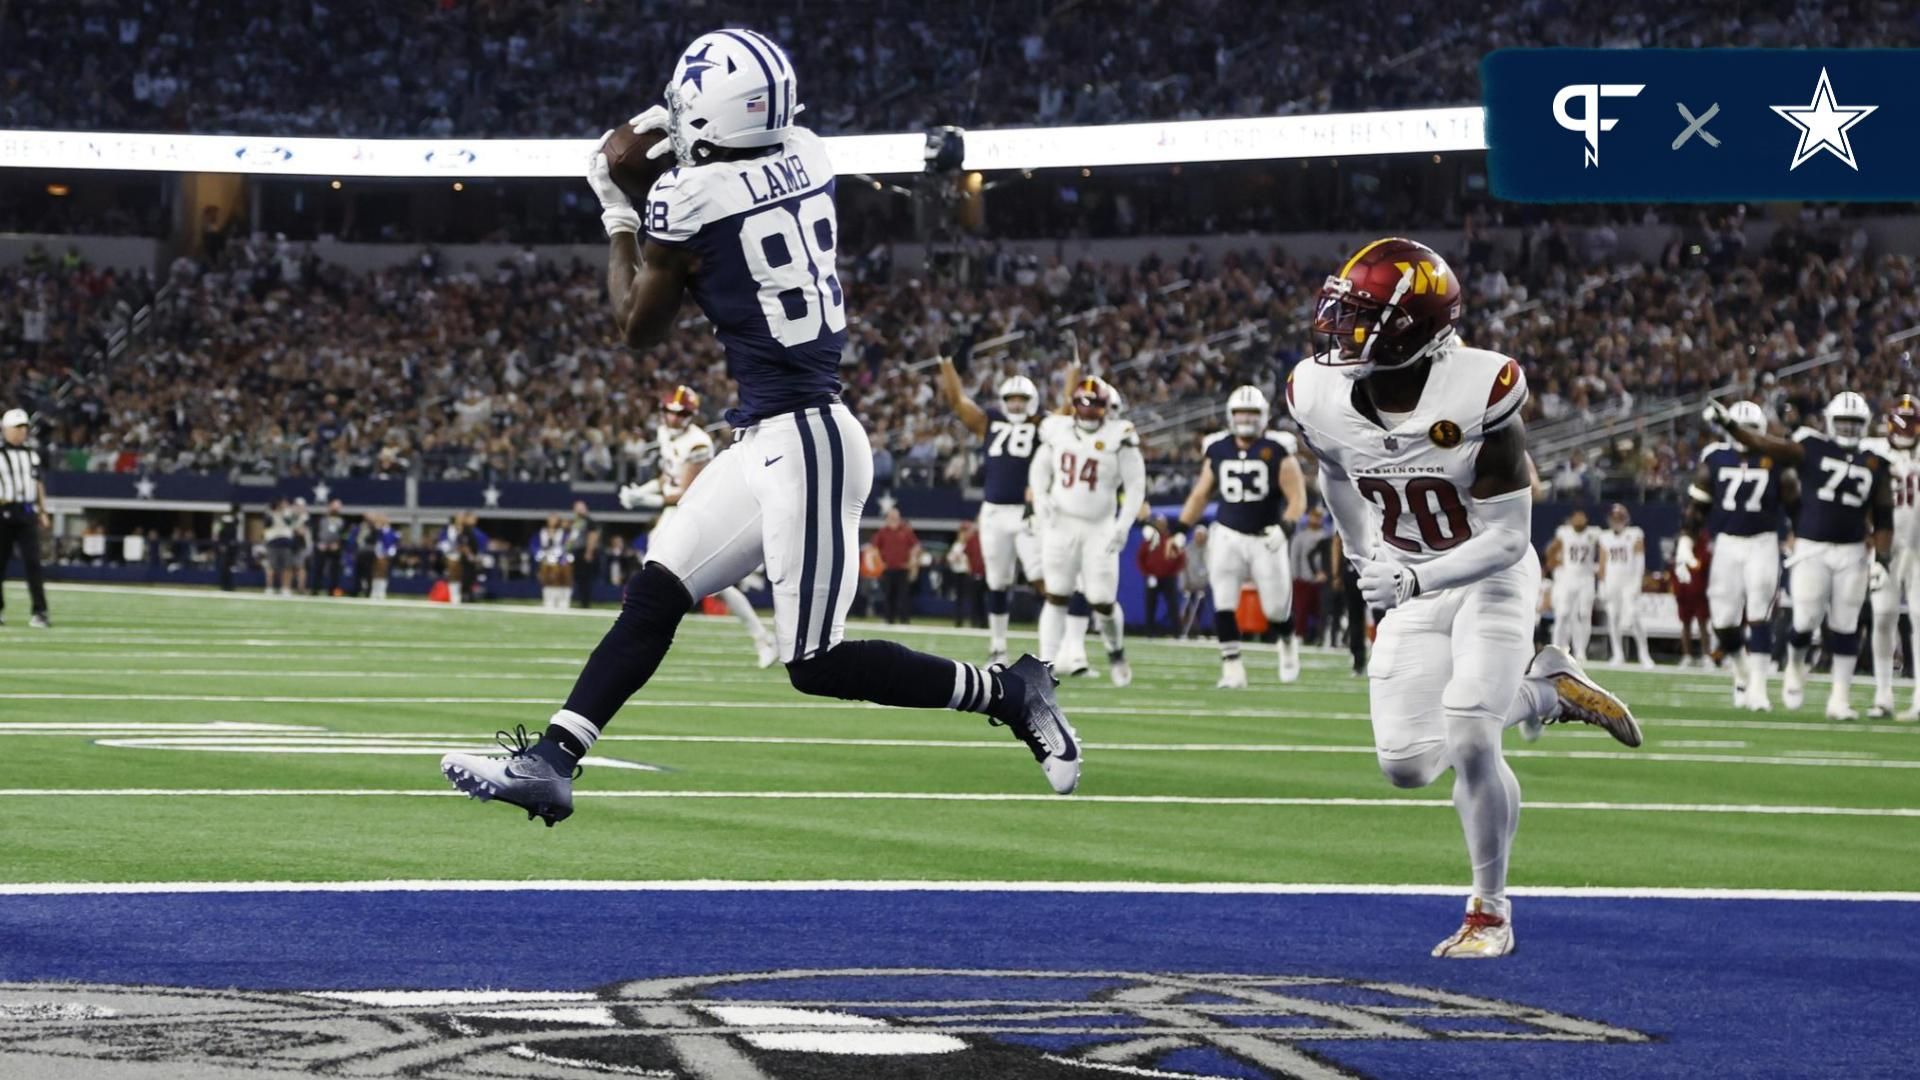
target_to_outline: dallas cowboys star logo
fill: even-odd
[[[490,508],[498,508],[500,504],[500,499],[503,493],[496,485],[490,482],[488,486],[482,493],[485,507]]]
[[[1770,106],[1772,110],[1799,129],[1800,137],[1789,171],[1795,169],[1824,149],[1857,173],[1859,167],[1846,131],[1879,108],[1873,105],[1837,106],[1827,70],[1823,67],[1811,102],[1807,106],[1787,105]]]
[[[713,45],[710,41],[697,52],[688,54],[682,59],[685,69],[680,84],[692,83],[696,89],[704,89],[702,79],[706,71],[717,66],[715,62],[706,58]]]

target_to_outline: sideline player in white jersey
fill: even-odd
[[[1368,669],[1377,763],[1395,787],[1423,788],[1451,768],[1455,774],[1453,797],[1464,831],[1474,883],[1462,926],[1432,950],[1435,957],[1498,957],[1515,947],[1505,877],[1520,810],[1520,788],[1501,751],[1501,733],[1512,725],[1535,737],[1543,724],[1578,721],[1599,725],[1628,746],[1639,746],[1642,733],[1625,704],[1586,677],[1576,659],[1555,645],[1534,653],[1530,643],[1541,572],[1530,541],[1532,496],[1521,410],[1528,393],[1518,363],[1502,355],[1461,345],[1454,336],[1462,298],[1456,278],[1437,252],[1410,240],[1387,237],[1364,247],[1322,286],[1313,323],[1319,354],[1293,368],[1286,395],[1304,440],[1320,462],[1320,484],[1366,603],[1383,612]]]
[[[1802,426],[1790,440],[1736,422],[1732,412],[1718,402],[1710,402],[1704,417],[1724,430],[1742,447],[1762,453],[1796,471],[1801,495],[1795,523],[1793,555],[1787,561],[1794,622],[1781,698],[1788,709],[1802,706],[1813,633],[1824,625],[1823,642],[1832,662],[1832,683],[1825,713],[1830,720],[1849,721],[1859,718],[1849,699],[1859,648],[1859,619],[1874,575],[1885,572],[1891,549],[1893,497],[1887,462],[1861,445],[1874,415],[1864,398],[1854,391],[1841,391],[1825,408],[1825,432]]]
[[[1291,626],[1293,585],[1289,536],[1306,509],[1305,481],[1288,434],[1269,430],[1270,404],[1258,387],[1243,384],[1230,394],[1225,407],[1229,427],[1204,438],[1202,468],[1179,516],[1170,524],[1179,539],[1198,521],[1216,492],[1220,500],[1206,556],[1223,671],[1216,688],[1236,689],[1248,686],[1236,614],[1244,584],[1254,584],[1265,616],[1278,629],[1278,676],[1281,683],[1297,682],[1300,671],[1298,645]]]
[[[1588,658],[1601,548],[1599,537],[1589,526],[1587,514],[1583,509],[1575,509],[1564,524],[1558,528],[1546,551],[1545,568],[1552,580],[1551,604],[1554,616],[1553,642],[1565,648],[1584,663]]]
[[[1899,635],[1899,617],[1903,600],[1911,618],[1920,624],[1920,402],[1911,394],[1902,396],[1887,417],[1887,435],[1863,440],[1862,446],[1888,461],[1893,500],[1891,557],[1885,572],[1873,573],[1870,581],[1875,685],[1875,700],[1867,715],[1874,720],[1895,716],[1894,651]],[[1896,718],[1906,722],[1920,721],[1920,682],[1916,683],[1908,709]],[[1915,678],[1915,661],[1910,653],[1906,658],[1908,679]]]
[[[1029,469],[1029,482],[1041,533],[1043,574],[1048,589],[1039,624],[1040,658],[1049,664],[1084,651],[1088,619],[1068,615],[1069,598],[1076,581],[1095,614],[1102,616],[1100,632],[1108,652],[1112,684],[1125,687],[1132,679],[1125,656],[1123,619],[1115,616],[1119,573],[1118,562],[1145,497],[1145,462],[1131,422],[1109,417],[1113,393],[1101,379],[1085,378],[1070,395],[1071,415],[1049,415],[1040,426],[1040,442]]]
[[[951,359],[940,359],[940,378],[943,395],[965,427],[984,442],[983,495],[978,521],[987,592],[986,603],[990,636],[989,663],[1006,662],[1011,605],[1010,592],[1017,568],[1042,593],[1040,542],[1031,520],[1027,476],[1039,441],[1038,392],[1033,380],[1023,375],[1009,376],[998,385],[998,408],[982,409],[968,397]]]
[[[689,387],[681,384],[661,403],[661,421],[657,432],[658,476],[642,484],[622,486],[619,499],[626,508],[660,509],[654,528],[656,532],[672,519],[680,502],[699,473],[715,458],[715,443],[710,433],[699,423],[700,395]],[[779,657],[779,649],[744,591],[733,583],[714,594],[745,627],[755,647],[759,668],[769,668]]]
[[[695,598],[724,589],[764,562],[773,591],[776,638],[791,681],[803,693],[896,706],[978,712],[1020,736],[1058,794],[1075,790],[1082,765],[1078,739],[1054,700],[1054,678],[1042,661],[1028,656],[1007,668],[987,669],[911,650],[893,641],[843,641],[845,621],[858,581],[858,530],[872,479],[872,453],[864,428],[840,400],[838,370],[846,342],[846,304],[836,265],[835,169],[819,136],[792,123],[799,110],[795,75],[785,52],[757,31],[724,29],[697,37],[682,53],[659,105],[628,121],[634,132],[664,131],[678,166],[660,176],[638,209],[614,181],[605,152],[592,153],[587,170],[609,237],[608,289],[619,338],[630,347],[646,348],[666,341],[689,294],[712,324],[740,398],[726,417],[737,438],[692,480],[671,520],[653,534],[646,563],[626,585],[621,614],[586,663],[568,699],[536,741],[503,732],[508,757],[447,754],[441,769],[456,788],[474,797],[509,802],[552,824],[572,814],[572,782],[579,763],[622,704],[649,682]]]
[[[1655,665],[1650,653],[1647,633],[1639,608],[1646,570],[1646,546],[1643,529],[1632,524],[1629,511],[1623,504],[1614,503],[1609,512],[1608,529],[1602,534],[1601,597],[1606,616],[1611,648],[1610,662],[1615,665],[1625,665],[1624,638],[1630,632],[1637,648],[1641,668],[1652,669]]]

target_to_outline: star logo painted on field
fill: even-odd
[[[1873,105],[1842,106],[1837,104],[1827,70],[1823,66],[1811,102],[1807,105],[1774,105],[1771,109],[1800,130],[1800,138],[1789,169],[1795,169],[1824,149],[1857,173],[1859,167],[1846,131],[1879,108]]]
[[[687,54],[683,59],[684,69],[680,84],[692,83],[696,89],[704,89],[702,80],[706,71],[717,66],[715,62],[706,58],[713,45],[710,42],[696,52]]]
[[[490,483],[482,492],[485,508],[498,508],[502,491],[494,484]]]
[[[154,498],[157,485],[150,477],[143,476],[136,479],[134,485],[137,499],[150,500]]]

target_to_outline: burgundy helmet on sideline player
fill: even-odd
[[[695,391],[684,385],[678,385],[673,392],[662,400],[666,426],[675,431],[683,431],[699,413],[700,397]]]
[[[1889,444],[1897,448],[1910,449],[1920,443],[1920,401],[1910,394],[1904,394],[1887,416]]]
[[[1317,362],[1342,369],[1350,378],[1363,378],[1375,371],[1402,368],[1434,355],[1454,340],[1455,326],[1463,311],[1460,284],[1443,258],[1430,248],[1410,239],[1391,237],[1373,241],[1354,255],[1337,274],[1329,276],[1320,291],[1313,324]]]

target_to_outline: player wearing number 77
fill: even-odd
[[[1638,746],[1642,735],[1627,706],[1587,677],[1576,659],[1555,645],[1533,654],[1531,639],[1541,571],[1530,541],[1532,492],[1521,412],[1528,392],[1516,361],[1459,343],[1454,330],[1462,305],[1459,282],[1439,254],[1411,240],[1388,238],[1367,245],[1323,284],[1313,324],[1317,355],[1295,366],[1288,380],[1287,402],[1319,464],[1321,487],[1367,603],[1383,612],[1369,666],[1371,713],[1378,765],[1395,787],[1423,788],[1450,768],[1472,872],[1472,890],[1462,927],[1432,950],[1435,956],[1468,958],[1505,956],[1515,944],[1505,878],[1520,811],[1520,786],[1500,751],[1503,729],[1518,725],[1530,739],[1546,724],[1578,720],[1602,727],[1625,745]]]
[[[1682,534],[1689,538],[1704,529],[1712,537],[1713,553],[1707,585],[1709,619],[1716,641],[1714,649],[1733,674],[1733,705],[1753,711],[1770,711],[1771,705],[1767,686],[1772,647],[1771,618],[1780,574],[1780,536],[1784,504],[1798,500],[1798,474],[1785,468],[1776,456],[1747,448],[1733,441],[1718,441],[1706,447],[1684,511]],[[1729,407],[1727,425],[1764,430],[1768,421],[1760,405],[1744,400]]]
[[[1871,580],[1887,573],[1893,523],[1893,499],[1888,461],[1860,445],[1872,418],[1871,408],[1860,394],[1843,390],[1825,408],[1825,433],[1803,426],[1788,440],[1742,422],[1718,401],[1709,403],[1703,417],[1745,448],[1768,455],[1797,471],[1802,494],[1795,530],[1794,551],[1787,563],[1794,620],[1782,697],[1788,709],[1802,705],[1813,631],[1825,622],[1825,645],[1832,658],[1832,684],[1825,714],[1832,720],[1858,719],[1849,699],[1859,648],[1858,622]]]
[[[618,709],[653,677],[694,599],[721,591],[764,563],[773,593],[777,646],[793,687],[805,693],[890,705],[981,713],[1021,737],[1057,793],[1073,791],[1082,768],[1077,737],[1054,701],[1052,673],[1034,657],[991,670],[914,651],[891,641],[843,641],[844,625],[858,579],[858,534],[874,460],[865,431],[839,397],[838,366],[847,340],[844,295],[836,269],[835,173],[820,137],[792,123],[799,110],[794,72],[784,50],[754,31],[727,29],[703,35],[685,49],[665,90],[667,103],[629,121],[635,132],[666,130],[678,164],[652,184],[643,214],[611,179],[607,154],[595,150],[587,166],[609,236],[608,284],[616,330],[625,345],[644,349],[667,339],[686,295],[692,295],[720,342],[740,400],[725,416],[736,438],[691,480],[672,517],[653,533],[647,563],[627,584],[622,609],[538,742],[507,736],[508,757],[447,754],[441,770],[457,788],[475,797],[509,802],[553,823],[571,814],[573,772]]]

